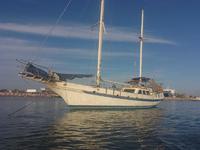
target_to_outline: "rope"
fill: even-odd
[[[29,103],[20,108],[9,114],[7,115],[10,117],[16,113],[26,108],[30,105],[34,103],[34,101],[33,101]]]

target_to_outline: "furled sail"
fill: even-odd
[[[45,71],[45,69],[41,69],[38,64],[36,67],[36,65],[29,62],[25,64],[25,66],[24,71],[19,73],[21,76],[31,78],[37,79],[41,79],[43,81],[53,82],[57,81],[61,81],[72,80],[76,78],[88,78],[94,76],[90,74],[66,74],[54,72],[50,70],[46,69]]]

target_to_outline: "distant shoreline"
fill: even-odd
[[[0,97],[54,97],[59,98],[60,96],[56,95],[58,94],[52,93],[39,92],[33,93],[21,92],[17,93],[11,92],[0,92]],[[165,96],[164,101],[166,100],[175,101],[173,100],[185,101],[189,100],[196,101],[200,101],[200,100],[193,98],[186,97],[182,98],[174,97],[166,97]]]
[[[18,93],[8,92],[0,92],[0,97],[61,97],[56,94],[52,93],[44,93],[40,92],[32,93],[22,92]]]
[[[174,97],[165,97],[164,100],[170,100],[174,101],[172,100],[185,101],[189,101],[187,100],[196,101],[200,101],[200,100],[193,98],[186,97],[182,98]]]

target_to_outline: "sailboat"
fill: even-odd
[[[100,0],[100,5],[101,9],[100,10],[99,31],[98,46],[97,70],[96,77],[96,85],[87,85],[73,82],[73,79],[78,78],[87,78],[93,76],[88,74],[66,74],[58,73],[30,62],[25,63],[25,67],[23,71],[18,74],[23,78],[33,80],[44,84],[53,91],[63,98],[67,105],[77,107],[113,107],[117,108],[126,107],[142,107],[140,108],[152,107],[158,105],[163,98],[163,92],[162,87],[158,84],[152,79],[148,78],[142,76],[142,63],[143,37],[143,30],[144,14],[144,10],[142,10],[141,23],[141,34],[139,38],[140,42],[140,72],[139,77],[133,79],[125,83],[121,83],[110,81],[106,81],[101,78],[101,66],[102,50],[104,27],[104,0]],[[104,87],[102,83],[103,82],[111,83],[113,85],[110,87]],[[116,87],[117,83],[121,86]]]

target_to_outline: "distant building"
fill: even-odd
[[[5,89],[1,89],[0,92],[3,92],[1,93],[5,92],[9,92],[9,90]]]
[[[47,91],[46,90],[46,88],[40,88],[41,92]]]
[[[196,100],[200,100],[200,97],[196,97]]]
[[[164,89],[163,92],[165,97],[174,97],[176,93],[175,89],[171,89],[167,88],[168,89]]]
[[[27,89],[26,92],[29,93],[36,93],[38,91],[35,89]]]

